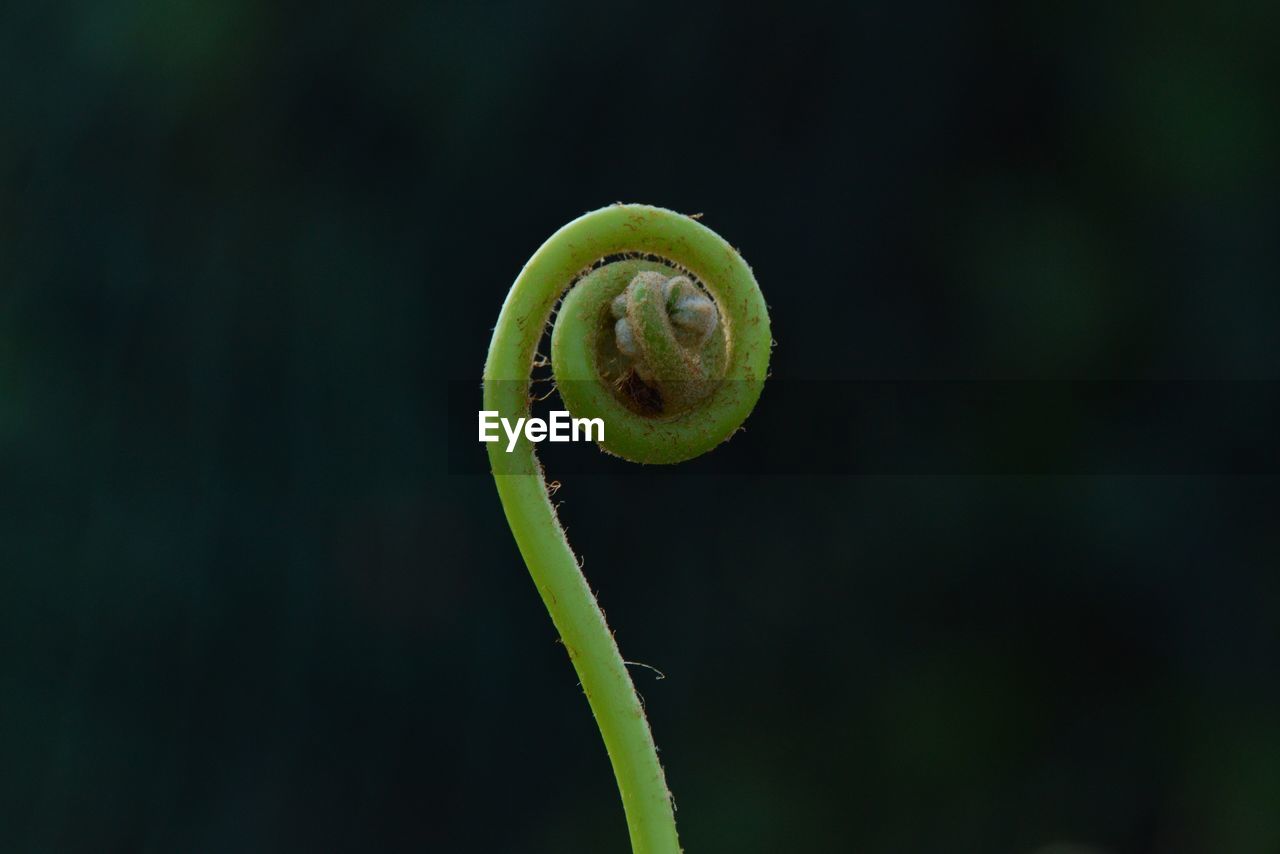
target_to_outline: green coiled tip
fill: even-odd
[[[706,453],[737,431],[755,406],[764,384],[772,342],[767,307],[750,267],[727,242],[696,220],[660,208],[616,206],[589,214],[566,228],[595,219],[618,226],[613,248],[574,282],[561,304],[552,333],[552,367],[562,399],[573,416],[604,419],[604,450],[640,463],[676,463]]]

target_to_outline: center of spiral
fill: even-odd
[[[693,380],[698,352],[715,330],[718,320],[718,312],[714,302],[684,275],[668,277],[656,272],[640,272],[632,281],[626,290],[611,302],[611,313],[616,321],[614,326],[615,340],[619,352],[632,361],[636,373],[647,383],[663,380]],[[678,362],[672,363],[662,357],[673,354],[654,351],[671,349],[652,346],[652,339],[669,336],[684,352]],[[659,305],[659,311],[645,313],[645,301]],[[660,329],[645,330],[646,322],[653,326],[655,319]],[[639,309],[628,311],[631,303],[639,303]]]
[[[624,383],[630,388],[629,395],[637,404],[670,415],[687,409],[710,394],[718,379],[723,347],[723,336],[711,341],[719,326],[719,312],[714,301],[687,276],[648,270],[636,273],[622,292],[611,300],[610,309],[616,349],[630,369]]]

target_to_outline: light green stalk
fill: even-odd
[[[484,407],[510,420],[530,416],[530,377],[538,345],[558,299],[576,281],[558,315],[553,336],[552,363],[563,400],[574,417],[601,417],[605,423],[605,450],[638,462],[674,463],[706,452],[735,432],[754,406],[766,376],[771,343],[767,310],[750,269],[729,244],[695,220],[663,209],[636,205],[616,205],[587,214],[561,228],[530,259],[509,292],[496,325],[484,371]],[[505,441],[488,445],[496,484],[512,533],[576,670],[604,740],[617,780],[635,854],[676,854],[680,852],[671,799],[644,711],[619,650],[559,523],[533,445],[522,436],[509,454]],[[697,350],[673,350],[672,316],[678,325],[717,323],[715,334],[700,330]],[[619,352],[613,337],[618,320],[609,308],[621,296],[619,314],[638,325],[626,355]],[[625,391],[630,370],[643,377],[648,396],[642,406]],[[663,290],[655,280],[634,274],[656,271],[689,277]],[[701,284],[715,301],[714,309],[701,303],[688,278]],[[669,315],[655,313],[653,302],[670,293]],[[604,258],[616,261],[584,275]],[[623,255],[649,259],[617,261]],[[683,326],[677,338],[690,339]],[[707,379],[708,366],[717,376]]]

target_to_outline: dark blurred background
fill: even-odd
[[[450,382],[476,383],[505,290],[530,253],[567,219],[618,199],[700,213],[752,263],[773,311],[775,384],[819,380],[1278,380],[1278,16],[1274,3],[1068,4],[714,4],[382,3],[136,2],[4,3],[0,28],[0,851],[26,852],[625,852],[627,835],[608,763],[575,678],[511,541],[490,479],[449,466],[446,434]],[[1073,477],[1068,459],[1053,474],[825,476],[641,469],[564,479],[562,514],[627,657],[664,671],[636,669],[691,852],[947,852],[1269,854],[1280,851],[1280,486],[1274,477],[1180,473]],[[768,389],[747,431],[764,455],[805,440]],[[629,534],[636,511],[651,507],[687,523],[679,546]],[[1153,422],[1151,442],[1202,441],[1194,421]],[[1277,426],[1262,407],[1252,427],[1265,437]],[[950,424],[920,424],[944,442]]]

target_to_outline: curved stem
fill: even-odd
[[[510,289],[494,331],[484,373],[484,407],[512,420],[530,414],[529,382],[537,347],[558,298],[583,272],[599,259],[625,253],[643,253],[667,258],[700,277],[722,307],[728,307],[727,340],[736,326],[745,331],[726,377],[737,381],[718,401],[727,430],[712,442],[706,429],[695,432],[696,453],[664,447],[639,451],[657,462],[687,458],[713,446],[734,430],[753,406],[767,369],[769,344],[768,319],[760,292],[742,258],[722,238],[689,218],[662,209],[635,205],[617,205],[588,214],[564,226],[533,255]],[[511,453],[502,442],[488,445],[497,489],[514,538],[576,670],[604,740],[620,790],[635,854],[676,854],[680,852],[671,799],[644,711],[619,650],[559,523],[532,445],[522,435]],[[691,427],[678,425],[672,429],[693,432]]]
[[[627,819],[633,851],[639,854],[673,854],[680,851],[670,796],[643,708],[612,634],[566,540],[540,477],[501,474],[497,479],[498,489],[512,532],[576,670],[600,730],[614,770]]]

